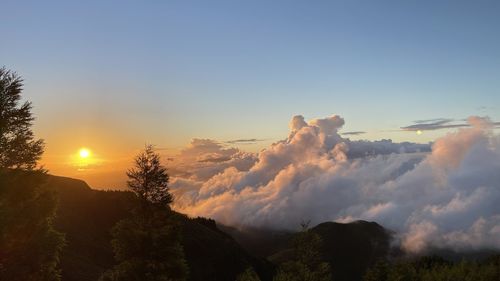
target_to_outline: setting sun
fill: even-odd
[[[79,156],[82,158],[88,158],[90,155],[90,150],[89,150],[85,148],[81,148],[79,151]]]

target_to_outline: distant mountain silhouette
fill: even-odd
[[[333,271],[333,280],[361,280],[367,268],[375,264],[378,260],[388,258],[390,247],[391,233],[375,222],[356,221],[351,223],[324,222],[310,229],[321,237],[323,242],[322,253],[323,259],[329,263]],[[292,251],[291,246],[291,241],[294,233],[290,232],[251,228],[242,231],[232,227],[223,226],[222,229],[230,234],[246,249],[254,255],[266,256],[272,262],[278,264],[290,260]]]
[[[326,222],[316,226],[312,230],[320,235],[323,241],[323,256],[325,261],[329,262],[332,268],[334,280],[361,280],[363,275],[369,266],[373,265],[379,260],[387,257],[389,253],[390,247],[391,234],[381,226],[375,222],[357,221],[352,223],[344,224],[332,222]]]
[[[276,253],[288,248],[295,232],[283,230],[276,230],[265,228],[261,228],[247,227],[243,229],[239,229],[235,227],[223,225],[217,225],[221,230],[230,235],[246,250],[253,255],[260,257],[269,257]]]

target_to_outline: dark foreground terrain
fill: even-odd
[[[66,234],[67,245],[64,249],[61,262],[63,280],[95,280],[107,269],[115,263],[111,246],[111,236],[110,231],[116,222],[130,215],[130,211],[133,207],[136,199],[134,193],[115,191],[99,191],[90,189],[87,184],[82,181],[67,178],[51,176],[47,186],[59,194],[60,201],[56,222],[56,228]],[[190,280],[233,280],[248,267],[253,267],[263,280],[271,280],[274,268],[270,262],[262,258],[257,258],[249,254],[231,237],[217,228],[214,221],[200,218],[191,219],[179,214],[182,224],[182,241],[189,269]]]
[[[59,206],[55,223],[57,229],[66,235],[66,244],[61,258],[62,280],[74,281],[87,280],[96,280],[106,270],[115,264],[111,243],[111,228],[120,220],[128,217],[137,202],[134,194],[130,192],[93,190],[83,181],[62,177],[48,176],[47,187],[58,194]],[[252,268],[263,281],[272,279],[279,265],[291,259],[292,245],[294,234],[290,232],[260,229],[248,229],[242,230],[217,224],[213,220],[202,218],[190,218],[181,214],[177,214],[181,223],[182,242],[189,270],[189,280],[234,280],[248,268]],[[375,222],[358,221],[347,224],[327,222],[312,227],[311,231],[319,235],[322,241],[321,258],[331,266],[333,280],[362,280],[369,268],[371,268],[368,278],[385,280],[391,269],[387,261],[393,259],[398,252],[390,249],[391,233]],[[435,262],[440,265],[447,265],[444,259],[434,258],[412,263],[419,267],[427,268],[425,262]],[[449,258],[454,257],[453,253],[442,253]]]

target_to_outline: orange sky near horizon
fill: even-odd
[[[116,136],[111,130],[107,130],[108,134],[102,134],[88,133],[93,130],[87,130],[80,128],[68,128],[59,132],[43,131],[38,134],[45,142],[45,151],[40,162],[48,170],[50,174],[74,178],[84,180],[91,188],[112,190],[119,189],[126,189],[126,171],[133,166],[134,157],[144,148],[145,144],[150,143],[156,146],[158,152],[162,157],[162,161],[166,164],[168,158],[176,155],[186,146],[170,145],[159,142],[153,142],[141,141],[137,138],[124,136],[117,129]],[[258,144],[244,145],[243,149],[246,151],[255,152],[270,144],[273,140],[269,140]],[[83,159],[79,154],[82,148],[88,149],[90,152],[89,158]],[[190,142],[186,141],[186,145]]]
[[[97,129],[89,130],[72,127],[59,132],[49,130],[39,134],[46,142],[45,150],[40,164],[49,170],[50,174],[80,179],[86,181],[92,188],[113,190],[118,189],[126,189],[126,170],[133,166],[133,159],[148,142],[139,140],[133,137],[125,137],[118,129],[115,136],[112,130],[105,130],[106,134],[89,133]],[[167,144],[159,142],[150,142],[157,147],[165,165],[169,157],[175,157],[190,141],[186,141],[184,146]],[[237,147],[244,151],[251,152],[258,152],[278,140],[270,139],[247,145],[236,145],[224,144],[228,147]],[[422,135],[418,135],[413,132],[398,132],[397,136],[403,134],[408,137],[427,139],[436,132],[426,132]],[[87,159],[83,159],[78,155],[81,148],[89,149],[91,154]],[[373,133],[377,135],[381,133]]]

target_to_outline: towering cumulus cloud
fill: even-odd
[[[234,148],[225,148],[216,142],[208,140],[194,140],[172,163],[175,168],[172,187],[176,200],[175,209],[193,216],[208,216],[226,224],[243,227],[250,226],[293,229],[303,220],[311,220],[313,224],[325,221],[340,221],[345,222],[358,219],[373,220],[398,233],[398,240],[408,252],[418,252],[434,247],[443,247],[461,250],[489,247],[500,248],[500,159],[500,138],[493,134],[489,120],[477,117],[469,117],[468,122],[472,127],[462,128],[437,140],[431,145],[408,143],[394,143],[389,140],[372,142],[366,141],[352,141],[341,137],[338,131],[344,124],[344,119],[336,115],[306,122],[302,116],[294,116],[289,124],[290,132],[287,138],[274,144],[257,154],[246,153]]]

